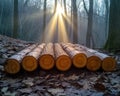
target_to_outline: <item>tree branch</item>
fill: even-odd
[[[87,14],[89,14],[89,13],[86,6],[85,1],[83,0],[83,2],[84,8]]]

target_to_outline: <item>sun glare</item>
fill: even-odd
[[[47,25],[45,31],[45,35],[44,40],[45,38],[44,42],[48,42],[46,43],[51,42],[53,41],[54,43],[54,40],[58,42],[69,42],[68,33],[66,27],[66,23],[64,22],[68,22],[69,25],[70,21],[68,17],[68,16],[65,15],[65,11],[63,7],[59,4],[57,4],[56,13],[54,14],[53,15],[51,19]]]
[[[61,15],[64,14],[64,9],[60,6],[62,5],[58,4],[56,9],[56,13],[57,15]]]

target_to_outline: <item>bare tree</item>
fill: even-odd
[[[108,27],[109,19],[109,10],[110,12],[109,7],[109,1],[108,0],[104,0],[106,9],[105,16],[105,20],[106,28],[105,26],[106,30],[105,29],[106,33],[106,38],[108,35],[108,29],[109,25]]]
[[[73,16],[72,19],[73,17],[72,21],[73,25],[73,43],[78,43],[78,34],[77,36],[78,32],[78,15],[77,17],[78,13],[77,15],[77,9],[76,0],[71,0],[72,10],[73,15],[72,13]]]
[[[18,12],[18,0],[14,0],[14,17],[13,21],[14,19],[13,23],[14,22],[13,35],[14,38],[18,38],[18,30],[19,24],[18,23],[19,19]]]
[[[55,0],[55,2],[54,7],[55,5],[54,10],[54,15],[56,12],[57,4],[57,0]]]
[[[94,40],[92,34],[93,20],[93,0],[89,0],[89,11],[88,11],[84,0],[83,0],[84,8],[88,16],[88,23],[87,28],[86,41],[86,45],[87,47],[91,47],[91,43],[92,43],[94,47]]]
[[[46,6],[47,0],[44,0],[44,9],[43,13],[44,11],[43,15],[44,13],[43,18],[43,32],[44,32],[46,25]]]
[[[67,9],[66,4],[66,0],[63,0],[64,4],[64,7],[65,15],[67,15]]]
[[[107,40],[105,48],[108,50],[115,50],[120,49],[120,5],[119,7],[120,3],[120,0],[110,0],[110,8],[109,23],[109,31],[108,40]]]

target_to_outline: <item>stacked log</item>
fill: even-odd
[[[73,65],[78,68],[82,68],[86,66],[87,60],[87,58],[84,52],[85,51],[80,50],[82,51],[78,51],[74,49],[74,48],[67,44],[63,43],[61,45],[63,48],[69,55],[72,59]]]
[[[19,72],[21,68],[21,64],[20,66],[22,60],[26,54],[30,52],[30,51],[36,47],[36,44],[34,44],[30,46],[21,51],[7,59],[7,61],[6,61],[4,66],[5,72],[9,73],[10,74],[15,74]]]
[[[53,47],[54,49],[53,44],[54,43],[49,43],[47,44],[46,44],[45,48],[43,50],[41,55],[40,56],[39,61],[38,61],[41,68],[45,70],[49,70],[53,68],[55,64],[53,63],[55,63],[54,56],[54,52]]]
[[[116,60],[109,56],[105,54],[101,53],[97,51],[86,47],[78,44],[65,43],[57,44],[59,43],[53,44],[54,43],[49,43],[47,44],[43,43],[41,44],[34,44],[26,48],[14,55],[7,59],[4,65],[4,68],[7,73],[11,74],[15,74],[19,72],[22,66],[23,69],[29,72],[36,70],[37,66],[38,68],[38,63],[40,67],[45,70],[49,70],[52,69],[56,64],[56,68],[61,71],[65,71],[69,70],[73,62],[74,67],[81,68],[85,67],[89,70],[92,71],[96,71],[101,68],[105,71],[113,71],[116,67]]]
[[[69,68],[70,70],[70,68],[72,64],[71,59],[68,55],[63,49],[60,45],[61,44],[56,43],[54,46],[55,48],[55,52],[56,64],[56,68],[61,71],[67,71]]]
[[[82,45],[76,44],[77,47],[80,47],[77,49],[81,48],[87,51],[87,52],[92,53],[94,56],[99,58],[98,60],[96,60],[96,64],[93,64],[91,65],[90,62],[92,62],[93,59],[92,59],[92,57],[90,57],[88,59],[87,67],[88,69],[91,70],[90,66],[92,66],[92,65],[97,66],[98,65],[98,63],[100,64],[101,63],[101,66],[104,71],[114,71],[116,67],[116,60],[113,58],[105,54],[101,53],[95,50],[86,47],[81,45]],[[94,61],[93,63],[95,63]],[[101,62],[101,61],[103,61]],[[91,59],[92,59],[92,60]],[[101,61],[100,61],[101,60]]]
[[[116,68],[116,60],[113,58],[105,54],[97,52],[96,54],[95,52],[96,56],[99,56],[101,58],[102,62],[102,69],[105,71],[109,71],[107,72],[114,71]]]
[[[24,57],[22,61],[22,65],[23,69],[30,72],[35,70],[35,68],[36,70],[38,66],[38,62],[37,61],[45,45],[45,43],[41,44],[40,44],[33,50]]]
[[[85,52],[87,57],[87,61],[86,68],[91,71],[95,71],[99,70],[101,66],[101,62],[102,62],[100,58],[94,54],[98,51],[90,49],[84,46],[77,44],[73,44],[75,45],[70,45],[76,49],[76,50],[81,51],[81,50]]]

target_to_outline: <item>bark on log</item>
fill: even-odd
[[[56,43],[54,46],[55,48],[55,52],[56,64],[56,68],[61,71],[65,71],[69,70],[72,64],[71,59],[68,55],[63,49],[60,45],[61,44]]]
[[[43,44],[39,44],[34,50],[31,50],[33,51],[29,53],[23,58],[22,62],[22,66],[24,70],[31,72],[35,70],[35,68],[36,70],[38,66],[38,62],[37,61],[45,45],[45,43],[41,43]]]
[[[96,71],[100,69],[101,67],[102,60],[98,57],[100,56],[96,56],[95,53],[98,51],[91,49],[90,49],[84,46],[78,44],[74,44],[73,46],[76,50],[81,51],[81,50],[85,52],[87,57],[87,61],[86,68],[91,71]]]
[[[64,50],[69,54],[72,59],[73,65],[78,68],[82,68],[86,66],[87,60],[87,58],[83,51],[78,51],[76,50],[72,47],[64,43],[61,44]]]
[[[105,54],[101,53],[95,53],[95,55],[99,56],[101,58],[102,62],[102,68],[103,70],[108,72],[113,71],[116,69],[116,65],[117,63],[115,59]]]
[[[112,71],[116,69],[116,60],[109,56],[105,54],[99,52],[95,50],[82,46],[83,45],[76,44],[76,46],[83,48],[86,50],[88,51],[86,52],[89,52],[93,54],[95,56],[100,58],[102,62],[100,63],[102,63],[101,66],[104,71]],[[91,62],[91,60],[90,58],[88,61],[88,65],[90,60]],[[98,64],[98,63],[97,62],[97,64]]]
[[[21,68],[21,65],[20,65],[23,58],[23,57],[33,49],[36,47],[36,44],[34,44],[26,48],[14,55],[7,59],[5,63],[4,68],[5,72],[11,74],[15,74],[19,72]]]
[[[41,68],[45,70],[49,70],[53,68],[55,64],[53,63],[55,63],[54,56],[53,44],[52,43],[48,43],[48,45],[47,43],[41,55],[40,56],[39,61],[38,61]]]

